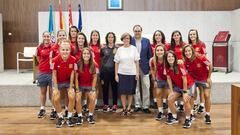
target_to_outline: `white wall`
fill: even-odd
[[[2,30],[3,32],[2,25],[2,14],[0,14],[0,72],[3,72],[4,70],[4,58],[3,55],[4,57],[3,52],[3,35]]]
[[[91,30],[96,29],[100,31],[101,37],[101,42],[104,43],[104,38],[107,32],[112,31],[116,33],[118,39],[117,42],[121,42],[119,38],[123,32],[128,32],[132,34],[132,29],[133,25],[138,24],[142,25],[143,29],[143,35],[151,39],[154,31],[158,29],[162,30],[164,32],[168,42],[169,42],[172,31],[176,30],[180,30],[183,36],[183,40],[187,42],[187,34],[189,29],[193,28],[198,29],[199,33],[200,39],[206,43],[207,47],[207,56],[209,60],[212,60],[212,42],[214,38],[218,31],[225,30],[230,31],[233,37],[233,67],[234,71],[239,71],[240,62],[236,60],[238,52],[240,48],[234,44],[238,43],[235,41],[240,41],[235,38],[238,33],[234,31],[240,30],[240,14],[240,10],[235,11],[126,11],[115,11],[93,12],[82,12],[83,28],[83,32],[87,35],[88,39],[90,34]],[[39,12],[38,21],[39,19],[39,41],[41,41],[41,35],[44,31],[48,30],[48,24],[49,12]],[[58,19],[59,20],[58,12],[54,12],[55,28],[57,32],[59,25]],[[73,12],[73,22],[76,26],[78,22],[78,12]],[[68,26],[68,13],[64,11],[65,23]],[[239,27],[236,29],[235,27]]]

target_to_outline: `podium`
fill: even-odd
[[[220,31],[215,37],[213,42],[212,49],[213,52],[212,53],[213,70],[214,71],[216,71],[216,69],[225,69],[226,73],[230,72],[229,59],[229,41],[231,34],[229,34],[229,31]]]
[[[240,84],[232,84],[231,88],[232,94],[231,110],[231,135],[240,135]]]

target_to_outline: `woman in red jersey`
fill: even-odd
[[[68,108],[67,125],[71,127],[73,127],[74,126],[73,111],[75,103],[75,96],[74,83],[73,85],[74,79],[74,74],[77,69],[76,59],[72,56],[70,55],[71,49],[70,44],[69,42],[65,40],[61,42],[59,50],[60,54],[53,59],[52,64],[53,73],[52,74],[53,81],[53,101],[58,115],[58,119],[56,125],[57,128],[61,128],[64,123],[60,99],[61,99],[60,92],[61,91],[65,91],[68,93],[68,97],[69,101],[68,104]]]
[[[80,31],[77,35],[77,39],[75,45],[76,43],[76,49],[74,51],[74,57],[76,58],[77,62],[81,59],[82,51],[83,48],[88,47],[88,45],[87,38],[85,34],[81,32]]]
[[[75,81],[76,89],[76,108],[78,115],[76,124],[78,124],[78,125],[83,123],[82,107],[81,100],[82,94],[85,93],[87,97],[89,103],[88,104],[89,112],[88,117],[87,119],[90,124],[94,124],[95,122],[94,116],[93,115],[95,106],[96,94],[96,85],[97,79],[96,68],[95,63],[93,59],[92,53],[89,48],[83,48],[81,58],[79,62],[78,63],[78,72],[77,70]]]
[[[193,102],[193,98],[195,89],[195,86],[193,78],[188,74],[184,64],[177,64],[177,58],[174,52],[172,51],[168,51],[165,56],[165,63],[167,78],[167,80],[169,87],[170,90],[168,98],[168,103],[170,110],[169,114],[168,112],[168,117],[166,122],[167,124],[171,124],[178,123],[177,113],[176,110],[175,106],[175,102],[179,97],[183,97],[185,115],[186,117],[185,122],[183,127],[186,128],[190,128],[191,124],[191,117],[190,119],[191,111],[191,103]]]
[[[168,93],[168,88],[166,79],[166,75],[164,73],[165,69],[164,64],[164,62],[165,46],[162,44],[158,44],[155,49],[154,55],[150,60],[150,67],[152,76],[152,80],[154,83],[154,88],[156,92],[156,96],[158,111],[159,112],[156,116],[155,119],[158,120],[162,120],[160,119],[164,118],[163,111],[163,97],[162,99],[163,92],[165,92],[166,90],[167,93],[165,93],[167,98]]]
[[[77,39],[77,35],[79,31],[77,27],[75,26],[71,26],[69,29],[68,39],[70,40],[71,44],[71,55],[75,56],[74,55],[74,53],[76,49],[77,45],[76,43]]]
[[[210,124],[211,122],[210,115],[211,101],[211,97],[210,95],[212,83],[211,78],[212,69],[212,65],[209,61],[205,56],[200,56],[196,55],[194,50],[192,46],[190,45],[186,45],[183,49],[183,55],[185,59],[185,64],[188,71],[190,75],[194,78],[196,86],[203,90],[203,92],[205,100],[205,106],[206,110],[205,119],[205,123]]]

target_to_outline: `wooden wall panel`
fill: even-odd
[[[4,50],[4,54],[5,60],[4,64],[6,69],[12,68],[16,68],[16,55],[17,51],[22,50],[24,46],[36,46],[38,39],[38,11],[49,11],[49,3],[51,2],[54,10],[57,10],[58,4],[58,0],[0,0],[0,12],[3,16],[3,30]],[[240,0],[123,0],[123,5],[124,11],[198,11],[205,10],[203,11],[222,10],[232,10],[240,7]],[[73,11],[77,11],[79,6],[77,6],[80,2],[83,11],[107,11],[107,0],[70,0],[72,4]],[[67,11],[68,0],[62,0],[62,9]],[[8,33],[12,33],[12,36],[9,36]],[[27,65],[24,67],[28,67]]]

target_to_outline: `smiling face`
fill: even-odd
[[[165,52],[163,47],[161,46],[157,46],[155,50],[155,53],[158,58],[162,58],[164,54],[164,52]]]
[[[88,62],[90,59],[91,58],[91,54],[90,53],[92,52],[88,51],[90,50],[84,49],[82,55],[83,60]]]
[[[42,36],[43,40],[43,44],[49,44],[50,42],[51,36],[49,32],[44,32]]]
[[[67,60],[70,54],[71,48],[70,49],[70,44],[67,42],[63,41],[60,46],[60,54],[63,60]]]
[[[181,36],[179,32],[176,32],[174,33],[172,38],[173,38],[176,44],[176,42],[180,42],[180,40]]]
[[[77,42],[80,50],[81,49],[84,47],[85,37],[82,35],[78,35],[77,40]]]
[[[197,32],[193,30],[194,31],[190,31],[189,33],[189,37],[191,41],[196,41],[197,37]]]
[[[167,58],[167,62],[171,65],[173,65],[175,61],[174,55],[172,53],[168,53]]]
[[[130,36],[128,35],[124,37],[123,40],[124,45],[129,45],[130,43]]]
[[[66,39],[67,37],[66,38],[66,33],[63,31],[59,31],[57,36],[58,40],[58,42],[60,42]]]
[[[97,32],[93,32],[91,36],[92,41],[93,43],[97,43],[99,39],[99,36]]]
[[[135,38],[139,39],[140,37],[141,39],[142,33],[142,28],[139,26],[135,26],[133,30]]]
[[[162,34],[158,31],[157,31],[154,36],[155,39],[157,43],[160,42],[161,44],[162,38]]]
[[[76,28],[71,28],[70,30],[70,34],[72,38],[76,38],[77,36],[77,32],[78,32]]]
[[[107,38],[109,44],[113,44],[114,42],[114,35],[113,34],[109,34]]]

